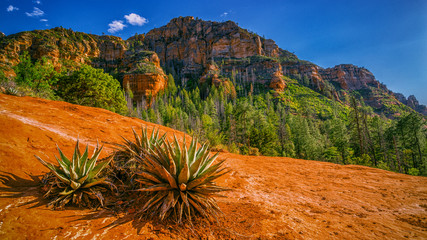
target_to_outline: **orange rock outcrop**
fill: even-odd
[[[276,90],[276,91],[280,92],[284,90],[286,86],[286,84],[283,78],[283,76],[281,72],[275,72],[272,77],[270,82],[269,87]]]
[[[164,75],[152,73],[148,73],[144,74],[128,74],[123,77],[123,86],[129,86],[132,91],[134,96],[134,100],[139,101],[143,96],[146,100],[147,98],[156,96],[158,92],[166,88],[167,82]]]

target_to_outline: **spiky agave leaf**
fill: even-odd
[[[122,144],[116,144],[118,152],[117,155],[125,155],[124,159],[129,159],[135,155],[141,155],[144,149],[145,150],[153,149],[153,147],[163,143],[166,136],[166,134],[159,136],[159,129],[154,129],[151,134],[151,136],[148,135],[148,127],[141,127],[141,136],[132,128],[133,133],[135,141],[128,140],[128,139],[122,136],[123,142]]]
[[[140,156],[145,151],[152,151],[155,146],[163,144],[166,134],[160,135],[159,133],[159,129],[153,129],[150,136],[148,133],[148,127],[141,127],[141,132],[139,135],[136,130],[132,128],[134,138],[134,142],[122,136],[123,142],[120,144],[115,144],[117,148],[114,156],[114,160],[111,165],[113,166],[109,172],[110,177],[119,185],[122,186],[122,192],[125,192],[128,188],[132,189],[134,186],[134,172],[142,170],[140,165],[136,162],[135,156]]]
[[[137,180],[141,183],[141,187],[137,191],[148,193],[148,200],[142,208],[141,212],[154,214],[161,220],[172,218],[180,223],[185,219],[191,220],[196,215],[200,215],[209,219],[221,212],[213,197],[220,196],[219,192],[224,191],[228,189],[216,185],[213,181],[229,171],[222,167],[224,160],[213,164],[219,154],[211,156],[209,152],[209,147],[207,143],[198,148],[197,140],[193,138],[188,148],[185,142],[181,147],[175,136],[173,143],[165,141],[163,145],[157,145],[150,151],[144,150],[141,156],[135,155],[135,158],[140,162],[143,167],[144,171],[137,174]]]
[[[99,147],[98,143],[91,157],[89,159],[88,149],[87,145],[82,155],[79,148],[79,140],[77,140],[73,155],[71,160],[64,155],[61,149],[57,146],[59,153],[59,158],[55,156],[59,166],[50,163],[43,160],[39,157],[35,156],[40,162],[50,170],[50,173],[46,174],[42,182],[45,186],[46,192],[45,197],[54,199],[48,204],[60,209],[70,202],[79,205],[91,206],[93,205],[89,199],[97,199],[101,206],[104,203],[102,195],[99,191],[105,191],[106,187],[99,186],[103,184],[111,184],[104,178],[98,178],[98,176],[103,169],[109,164],[113,156],[111,156],[104,162],[96,164],[98,158],[101,152],[103,147]],[[90,188],[90,192],[86,190]]]

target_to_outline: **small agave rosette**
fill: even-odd
[[[35,156],[42,164],[50,170],[50,173],[46,174],[42,180],[46,193],[43,197],[53,199],[48,205],[57,208],[62,208],[70,202],[76,205],[83,206],[89,206],[104,205],[104,196],[101,194],[107,190],[106,186],[112,187],[112,184],[104,178],[100,178],[99,176],[103,169],[107,167],[113,156],[110,156],[106,161],[97,164],[97,160],[103,148],[97,145],[92,155],[89,159],[88,149],[87,145],[82,155],[79,149],[79,141],[78,139],[71,159],[67,158],[63,153],[61,149],[57,146],[59,153],[59,158],[55,156],[56,159],[59,165],[57,166],[43,160],[39,157]]]

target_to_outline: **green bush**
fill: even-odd
[[[52,63],[48,58],[44,57],[37,61],[33,62],[31,58],[27,52],[24,52],[24,54],[20,56],[20,62],[13,68],[16,74],[15,81],[18,86],[23,89],[24,95],[30,95],[50,99],[56,99],[52,86],[56,84],[59,74],[56,72]]]
[[[57,94],[63,99],[68,102],[81,105],[103,108],[120,114],[125,114],[127,111],[126,101],[122,90],[119,81],[115,79],[110,75],[106,73],[101,69],[96,69],[87,65],[82,65],[79,69],[68,74],[63,74],[59,79],[57,86]]]
[[[419,169],[415,168],[411,168],[408,170],[408,174],[411,175],[416,176],[420,175],[420,173]]]
[[[159,74],[160,72],[156,66],[153,63],[149,62],[141,62],[143,63],[139,63],[137,69],[131,72],[132,73],[144,74],[149,73]]]

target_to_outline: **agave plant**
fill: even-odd
[[[137,191],[149,193],[144,195],[146,202],[143,206],[140,212],[145,213],[150,213],[161,220],[172,218],[181,224],[183,219],[188,219],[191,223],[191,218],[197,215],[210,219],[212,216],[216,216],[221,212],[213,197],[220,196],[219,192],[229,189],[218,186],[213,181],[227,173],[226,169],[222,168],[223,160],[213,164],[219,153],[211,156],[209,150],[209,145],[205,142],[199,149],[197,141],[194,137],[187,149],[184,138],[184,143],[181,148],[175,136],[173,144],[166,140],[163,145],[154,145],[152,151],[143,150],[142,156],[135,154],[138,160],[143,165],[143,170],[137,174],[136,180],[142,185]]]
[[[19,94],[18,90],[16,88],[12,87],[7,87],[5,91],[5,94],[16,96],[20,95]]]
[[[142,127],[141,131],[141,135],[138,135],[136,131],[132,128],[135,140],[134,142],[124,137],[122,137],[124,141],[123,144],[115,144],[118,146],[118,150],[116,153],[116,158],[119,162],[120,160],[128,162],[134,159],[135,154],[140,156],[144,150],[149,150],[153,149],[153,147],[157,145],[162,144],[165,138],[165,134],[160,137],[159,134],[159,129],[153,130],[150,137],[147,132],[147,127],[145,128]]]
[[[42,183],[45,184],[43,188],[46,192],[44,198],[54,198],[48,205],[57,208],[62,208],[71,201],[74,204],[81,206],[85,206],[92,207],[101,205],[104,206],[104,198],[101,192],[105,192],[109,188],[105,186],[113,186],[104,178],[100,178],[98,177],[102,170],[110,163],[112,156],[111,156],[104,162],[97,164],[97,160],[103,148],[97,145],[91,158],[88,155],[88,145],[82,155],[79,149],[79,141],[78,139],[71,159],[67,158],[57,145],[60,157],[55,156],[59,166],[50,163],[43,160],[39,157],[35,155],[36,158],[46,167],[51,171],[43,177]]]
[[[116,151],[114,155],[114,160],[112,164],[112,168],[109,173],[112,178],[119,183],[118,185],[122,186],[124,189],[133,188],[133,177],[135,171],[141,170],[141,166],[136,159],[136,156],[140,156],[145,151],[150,151],[157,145],[161,145],[165,138],[165,134],[159,137],[159,129],[152,131],[151,136],[148,133],[147,128],[142,127],[140,136],[132,127],[132,129],[134,136],[134,141],[129,140],[123,136],[123,144],[115,144],[117,147]]]

